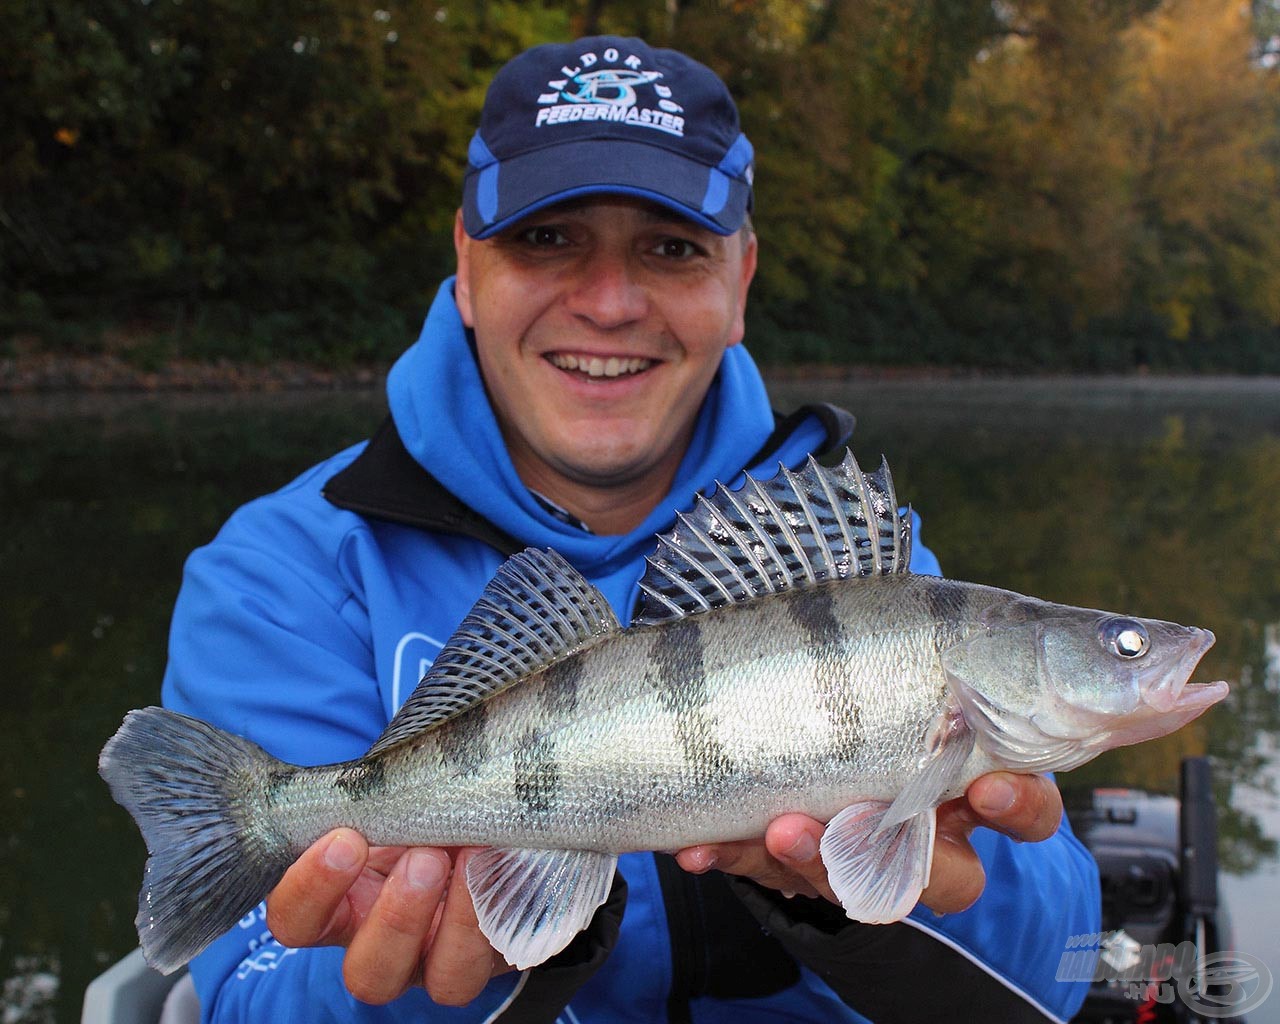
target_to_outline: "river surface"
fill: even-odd
[[[1173,792],[1181,757],[1208,752],[1216,769],[1223,894],[1231,909],[1236,948],[1262,960],[1280,981],[1277,756],[1280,740],[1280,382],[1272,380],[874,379],[778,380],[772,389],[778,409],[813,400],[839,403],[858,415],[852,449],[865,465],[889,458],[899,495],[923,514],[922,540],[938,554],[946,574],[1072,604],[1109,608],[1206,626],[1219,638],[1194,678],[1230,681],[1229,701],[1171,738],[1107,754],[1059,780],[1065,790],[1107,784]],[[0,396],[0,645],[6,694],[0,720],[0,1022],[77,1022],[84,984],[137,944],[132,922],[145,851],[133,825],[96,775],[96,755],[127,709],[155,702],[164,665],[167,619],[187,551],[208,540],[238,503],[283,484],[312,462],[369,434],[385,413],[380,392],[240,395]],[[1279,990],[1249,1016],[1251,1024],[1280,1024]]]

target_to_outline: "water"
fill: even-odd
[[[1075,604],[1124,609],[1210,627],[1219,636],[1196,678],[1227,678],[1234,687],[1229,703],[1171,738],[1107,755],[1062,779],[1063,786],[1108,783],[1171,791],[1182,755],[1210,752],[1219,781],[1224,894],[1231,904],[1238,948],[1267,960],[1280,983],[1280,934],[1272,922],[1280,893],[1277,747],[1280,743],[1280,381],[853,380],[779,381],[772,390],[780,409],[809,400],[835,401],[858,413],[854,451],[865,464],[887,454],[900,491],[924,516],[923,539],[938,553],[947,574]],[[384,414],[379,393],[0,398],[0,640],[8,687],[0,724],[0,1022],[77,1022],[84,984],[137,943],[132,924],[144,852],[131,820],[111,802],[95,770],[97,752],[127,709],[154,702],[163,667],[166,625],[186,552],[208,539],[235,505],[284,482],[321,456],[369,434]],[[1249,1016],[1252,1024],[1280,1024],[1280,992]]]

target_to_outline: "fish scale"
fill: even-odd
[[[1225,695],[1227,685],[1186,683],[1213,635],[1194,627],[1058,605],[980,585],[909,574],[910,519],[900,514],[887,467],[865,475],[850,456],[831,470],[816,465],[699,499],[649,558],[638,621],[624,630],[599,592],[555,552],[525,551],[504,564],[377,743],[357,761],[308,769],[283,764],[249,742],[159,707],[132,712],[102,752],[99,770],[142,829],[150,854],[137,922],[147,961],[165,972],[181,965],[256,904],[300,853],[332,827],[350,826],[378,845],[483,846],[467,863],[466,878],[484,935],[517,968],[538,964],[568,944],[608,895],[618,853],[759,837],[778,815],[795,810],[827,823],[819,849],[833,890],[850,917],[876,924],[909,914],[929,879],[937,806],[988,770],[1041,771],[1073,767],[1109,747],[1162,735],[1189,721]]]
[[[782,594],[762,605],[733,606],[682,641],[685,663],[666,664],[659,650],[671,631],[652,626],[626,631],[496,696],[482,706],[485,759],[461,774],[442,753],[454,733],[469,733],[472,710],[403,746],[377,755],[376,786],[353,787],[340,781],[366,760],[297,771],[290,785],[277,790],[273,808],[298,853],[337,824],[354,828],[379,845],[484,845],[592,849],[613,852],[665,848],[677,833],[682,845],[757,836],[774,816],[798,808],[828,818],[858,796],[892,799],[925,756],[928,731],[950,700],[940,653],[975,628],[982,609],[1011,594],[912,575],[869,579],[852,591],[837,584]],[[942,630],[932,615],[932,590],[962,591],[971,621],[953,620]],[[538,800],[528,797],[531,751],[548,759]],[[571,719],[552,713],[567,678],[577,690]],[[990,765],[979,751],[952,787],[958,792]],[[815,605],[840,627],[814,644]],[[835,777],[823,802],[813,805],[814,784]],[[716,767],[711,752],[717,748],[727,764]]]

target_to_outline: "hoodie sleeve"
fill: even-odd
[[[940,917],[921,905],[904,921],[889,925],[868,925],[848,920],[840,909],[821,900],[787,899],[739,878],[730,882],[763,927],[781,942],[790,955],[820,976],[847,1004],[877,1024],[899,1021],[949,1022],[959,1018],[1021,1022],[1068,1021],[1079,1008],[1089,985],[1055,978],[1070,937],[1100,929],[1100,898],[1096,865],[1065,822],[1057,834],[1042,843],[1020,844],[984,828],[974,832],[973,841],[989,877],[982,897],[965,912]]]
[[[369,624],[357,578],[337,567],[343,537],[329,525],[324,532],[311,518],[335,514],[313,502],[274,495],[237,512],[214,541],[189,557],[171,625],[169,661],[163,688],[164,704],[254,740],[275,755],[303,765],[360,756],[385,727],[386,717],[375,676]],[[550,1021],[603,962],[616,940],[621,916],[621,892],[616,890],[586,932],[556,958],[534,970],[496,977],[476,1000],[464,1008],[437,1007],[422,989],[414,989],[388,1006],[373,1007],[356,1001],[342,984],[342,948],[286,949],[273,938],[265,925],[265,904],[257,907],[190,964],[205,1024],[272,1020],[414,1022]],[[348,530],[361,528],[351,515]]]

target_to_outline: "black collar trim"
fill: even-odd
[[[468,507],[409,454],[389,415],[376,431],[363,452],[322,487],[322,495],[334,506],[376,519],[424,529],[453,533],[481,540],[507,556],[521,550],[526,546]],[[807,415],[818,417],[828,435],[822,451],[846,444],[857,422],[851,413],[826,403],[805,405],[787,417],[776,417],[775,431],[748,464],[758,464],[771,457]]]
[[[389,415],[373,435],[364,451],[349,465],[329,480],[322,489],[323,496],[335,506],[369,517],[424,529],[448,532],[476,538],[507,555],[521,551],[525,546],[464,504],[408,453]]]
[[[775,429],[758,452],[748,461],[746,465],[759,465],[771,457],[794,432],[801,422],[810,415],[816,417],[826,432],[826,438],[821,448],[813,453],[816,457],[847,445],[856,427],[856,417],[846,410],[828,403],[807,403],[785,417],[775,412]]]

